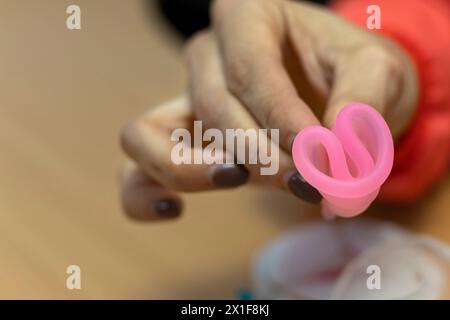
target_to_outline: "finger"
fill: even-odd
[[[334,75],[334,82],[329,100],[324,116],[324,124],[329,127],[333,125],[338,114],[342,108],[351,102],[362,102],[371,105],[381,113],[385,118],[394,136],[397,136],[402,128],[404,122],[408,120],[410,115],[403,113],[401,118],[398,111],[406,108],[398,107],[402,102],[403,98],[397,94],[403,91],[399,88],[404,85],[401,62],[388,51],[381,46],[372,46],[360,49],[344,58],[335,66]]]
[[[131,218],[138,220],[164,220],[176,218],[181,214],[182,208],[182,203],[180,197],[174,192],[163,187],[148,177],[143,170],[131,163],[127,163],[124,167],[121,173],[121,201],[124,212]]]
[[[265,128],[280,128],[280,144],[285,150],[290,151],[290,144],[297,133],[303,128],[310,125],[319,124],[318,120],[311,110],[299,96],[283,64],[283,57],[281,49],[284,45],[283,40],[285,32],[281,7],[281,1],[246,1],[236,2],[231,5],[224,5],[225,1],[217,1],[213,9],[214,27],[217,33],[220,50],[223,60],[223,66],[228,88],[249,110],[261,125]]]
[[[226,130],[243,129],[250,137],[253,131],[256,138],[253,142],[256,142],[258,130],[261,128],[251,115],[227,90],[220,62],[219,54],[215,42],[210,33],[202,33],[195,36],[191,41],[187,47],[186,54],[189,78],[189,84],[191,103],[193,109],[196,116],[204,122],[206,127],[219,129],[226,138]],[[278,146],[273,146],[277,148],[273,154],[273,159],[277,163],[272,163],[276,168],[276,174],[265,176],[261,176],[261,169],[264,165],[259,161],[255,163],[249,161],[251,156],[258,155],[259,151],[258,146],[251,145],[251,139],[245,139],[244,150],[237,150],[233,144],[230,149],[230,143],[225,143],[224,147],[231,155],[235,155],[238,162],[246,165],[250,172],[252,180],[256,182],[266,182],[281,186],[284,182],[280,179],[279,168],[279,162],[283,162],[284,166],[281,170],[285,171],[287,165],[293,168],[288,156],[284,152],[279,154]]]
[[[195,154],[202,156],[201,144],[194,149],[191,144],[191,134],[188,130],[193,122],[192,112],[188,105],[187,99],[183,96],[160,107],[148,113],[139,119],[132,122],[125,128],[122,134],[122,146],[125,151],[144,171],[148,176],[166,188],[178,191],[196,191],[238,186],[245,183],[248,178],[248,173],[242,166],[231,164],[220,164],[210,165],[206,163],[194,163]],[[226,158],[222,150],[217,150],[215,157],[220,158]]]
[[[417,86],[417,79],[411,59],[396,45],[388,39],[372,33],[368,33],[347,22],[343,18],[309,4],[298,2],[286,2],[285,11],[289,28],[288,32],[294,46],[306,67],[307,76],[314,86],[326,93],[331,90],[327,86],[332,86],[331,95],[323,119],[326,126],[331,127],[334,122],[339,111],[349,102],[364,102],[373,106],[382,113],[391,129],[394,138],[399,136],[409,124],[413,114],[411,106],[415,104],[417,98],[415,90],[406,90]]]
[[[230,129],[236,128],[243,129],[246,133],[257,132],[261,129],[250,113],[227,90],[221,67],[220,60],[216,44],[211,34],[203,33],[196,36],[189,44],[186,53],[191,101],[195,114],[210,128],[217,128],[223,133]],[[244,163],[250,172],[252,181],[259,183],[273,185],[282,189],[294,191],[295,195],[309,202],[318,202],[318,192],[303,179],[299,179],[289,154],[279,148],[277,139],[269,141],[274,136],[264,134],[263,139],[267,139],[267,143],[258,138],[258,146],[251,145],[250,139],[245,139],[245,152],[244,159],[239,159],[240,151],[236,150],[239,163]],[[260,157],[256,163],[248,163],[251,155],[265,153],[270,143],[270,157],[271,163],[264,163]],[[230,151],[228,140],[225,146],[230,155],[235,152],[234,145]],[[273,169],[266,175],[268,166]],[[307,192],[313,190],[317,192]]]

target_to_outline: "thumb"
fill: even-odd
[[[383,48],[374,46],[373,47],[362,49],[344,59],[335,66],[334,71],[334,80],[329,99],[324,115],[323,122],[325,126],[332,127],[340,110],[350,102],[360,102],[368,104],[375,108],[385,117],[392,132],[397,134],[399,123],[395,115],[400,101],[402,82],[402,67],[400,61]]]

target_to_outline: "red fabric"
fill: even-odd
[[[379,199],[386,202],[405,203],[416,200],[423,196],[439,179],[447,174],[450,161],[450,0],[336,0],[331,7],[339,14],[359,25],[366,28],[366,21],[369,16],[366,12],[368,6],[373,4],[379,6],[381,11],[381,30],[377,30],[393,39],[407,51],[416,65],[419,74],[420,88],[417,110],[413,120],[408,130],[398,142],[395,148],[394,166],[390,176],[380,191]]]

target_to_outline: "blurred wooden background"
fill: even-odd
[[[317,216],[317,209],[280,192],[247,188],[237,191],[187,195],[185,215],[177,221],[158,224],[140,224],[129,220],[122,215],[118,199],[117,173],[124,159],[119,149],[118,136],[121,126],[133,116],[183,91],[185,76],[177,39],[164,25],[154,10],[148,10],[141,1],[100,0],[78,0],[82,13],[82,31],[66,30],[66,7],[75,2],[62,0],[0,0],[0,7],[0,193],[0,298],[107,298],[233,298],[237,290],[249,287],[249,270],[253,254],[272,238],[290,226]],[[450,241],[450,182],[448,178],[428,200],[413,208],[403,210],[374,208],[371,215],[391,218],[417,231],[426,232],[446,241]],[[67,265],[78,264],[82,270],[82,290],[67,290],[65,286]]]

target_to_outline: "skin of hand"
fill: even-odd
[[[194,36],[186,45],[185,54],[189,80],[187,94],[175,100],[154,108],[125,127],[121,136],[122,147],[132,160],[124,169],[121,176],[123,209],[131,217],[142,220],[157,220],[174,218],[181,213],[182,203],[178,193],[236,187],[250,181],[291,191],[294,195],[311,202],[320,202],[319,193],[306,183],[294,168],[290,154],[293,137],[306,126],[321,124],[331,128],[340,109],[350,102],[363,102],[373,106],[385,117],[395,139],[406,129],[414,113],[418,92],[416,71],[410,59],[397,44],[388,39],[367,30],[360,29],[324,8],[305,3],[281,0],[218,0],[213,3],[211,11],[212,27]],[[169,137],[175,128],[191,128],[194,119],[202,120],[204,127],[224,130],[228,128],[276,128],[280,129],[279,173],[275,175],[265,176],[259,174],[260,165],[240,165],[172,164],[170,154],[173,143]]]

